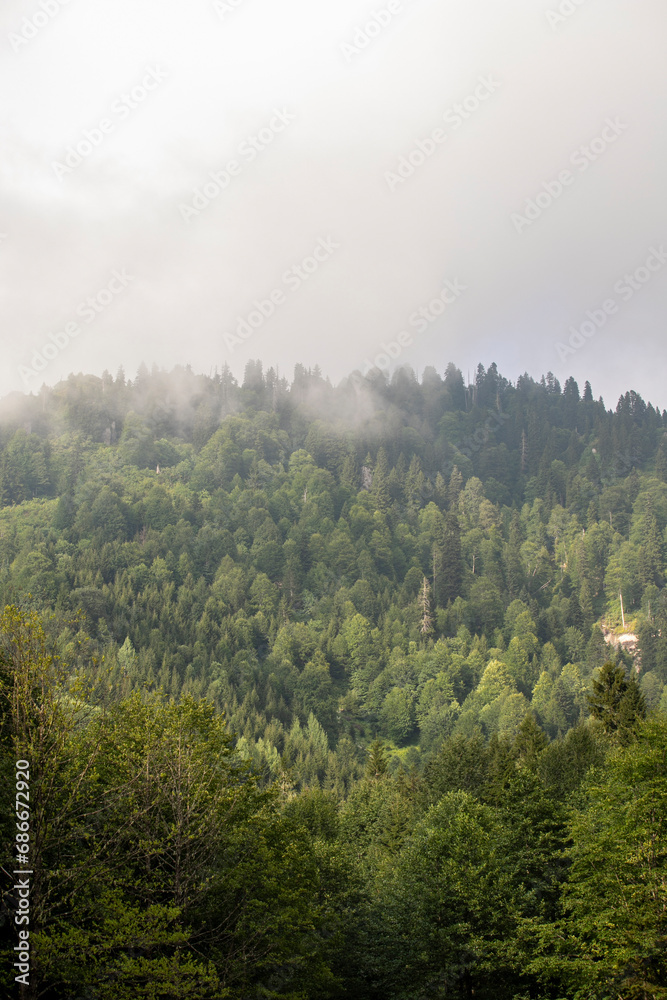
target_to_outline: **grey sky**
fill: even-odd
[[[465,371],[495,360],[507,377],[552,371],[562,380],[572,374],[613,406],[619,393],[631,387],[666,408],[664,319],[667,294],[666,102],[665,7],[661,0],[373,0],[190,0],[189,4],[168,0],[6,0],[0,18],[1,61],[0,330],[3,358],[0,394],[54,383],[72,371],[135,370],[142,360],[168,367],[179,362],[207,372],[227,361],[239,377],[248,358],[258,358],[290,375],[295,361],[320,366],[334,381],[374,361],[443,368],[452,359]]]

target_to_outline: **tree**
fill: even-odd
[[[667,809],[667,720],[658,715],[639,726],[636,740],[629,746],[615,748],[604,767],[592,771],[584,786],[585,800],[574,814],[569,828],[573,843],[566,853],[570,868],[563,896],[561,919],[541,929],[531,968],[553,984],[560,981],[560,994],[580,998],[596,996],[631,998],[635,1000],[663,1000],[667,993],[667,921],[665,917],[665,879],[667,875],[667,845],[663,831]]]
[[[466,401],[464,381],[461,371],[451,362],[447,366],[445,372],[444,385],[447,401],[447,408],[451,410],[465,410],[466,406]]]
[[[376,780],[386,774],[388,769],[387,757],[383,742],[377,737],[371,744],[368,750],[368,759],[366,767],[366,774],[368,777]]]
[[[508,541],[505,547],[504,557],[505,579],[510,597],[517,598],[523,585],[524,579],[521,552],[522,539],[518,512],[515,511],[512,516]]]
[[[48,926],[56,906],[63,904],[62,895],[84,888],[98,861],[94,855],[89,858],[88,872],[70,872],[57,888],[49,877],[50,860],[72,849],[72,828],[82,822],[88,808],[95,780],[94,771],[100,760],[100,745],[93,740],[82,748],[82,734],[94,711],[75,697],[82,692],[75,687],[68,696],[64,690],[69,670],[50,649],[42,622],[36,613],[8,605],[0,617],[0,663],[3,775],[7,780],[14,761],[26,760],[30,774],[29,803],[29,856],[31,870],[31,915],[37,927]]]
[[[647,500],[647,509],[643,531],[643,542],[640,549],[639,571],[644,587],[652,585],[661,586],[663,582],[663,563],[662,538],[650,497]]]
[[[446,607],[449,601],[453,601],[460,595],[463,579],[464,566],[461,548],[460,530],[458,518],[455,512],[450,510],[445,514],[443,536],[436,539],[441,555],[438,590],[436,601],[441,607]]]
[[[429,592],[429,586],[427,578],[424,576],[418,603],[421,614],[420,627],[420,632],[425,638],[430,635],[433,631]]]
[[[655,468],[656,475],[661,482],[667,482],[667,447],[664,440],[663,440],[658,450]]]
[[[634,672],[628,681],[626,689],[619,706],[618,721],[618,731],[620,742],[627,743],[633,739],[637,725],[642,720],[646,718],[647,713],[645,697],[637,682]]]
[[[411,460],[408,470],[406,474],[404,491],[409,513],[414,515],[425,505],[427,497],[427,480],[422,468],[422,464],[418,455],[414,455]]]
[[[373,472],[371,492],[376,504],[378,510],[385,511],[388,509],[390,503],[389,482],[389,468],[385,449],[381,447],[378,451],[377,458]]]
[[[383,732],[391,739],[400,745],[407,741],[413,733],[415,726],[415,717],[414,696],[413,692],[405,688],[393,687],[384,698],[380,712],[380,720]]]
[[[438,801],[445,793],[453,791],[463,791],[474,796],[480,796],[487,780],[490,760],[487,745],[481,733],[477,731],[470,738],[458,733],[444,740],[437,752],[432,755],[425,768],[425,778],[433,800]]]
[[[609,660],[600,670],[599,674],[592,682],[592,692],[588,697],[588,705],[592,716],[601,722],[606,733],[613,734],[621,730],[626,736],[638,720],[645,717],[646,712],[644,699],[634,678],[630,681],[626,680],[625,670]]]
[[[461,791],[446,794],[420,821],[391,873],[387,872],[379,889],[379,905],[384,933],[378,933],[375,947],[382,949],[382,966],[373,995],[424,996],[438,994],[465,997],[503,994],[497,988],[508,965],[504,939],[511,937],[513,924],[511,903],[512,891],[498,848],[500,830],[492,810]]]
[[[453,467],[447,487],[446,497],[448,509],[455,511],[458,509],[458,505],[459,497],[463,488],[463,477],[457,465]]]
[[[267,996],[323,986],[330,975],[313,939],[317,936],[317,872],[306,846],[277,813],[276,792],[260,792],[213,705],[185,697],[177,704],[137,693],[105,711],[82,700],[83,690],[71,686],[66,668],[50,652],[39,618],[8,607],[0,621],[2,648],[1,693],[4,772],[17,757],[30,762],[31,966],[31,995],[74,996],[84,994],[101,999],[167,996],[220,999],[264,981]],[[16,906],[10,891],[4,902],[10,909]]]

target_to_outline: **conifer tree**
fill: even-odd
[[[656,458],[655,472],[657,477],[663,483],[667,482],[667,447],[664,440],[660,444]]]
[[[602,723],[606,733],[615,734],[620,731],[621,740],[627,740],[629,734],[639,720],[643,719],[646,714],[645,701],[634,677],[628,680],[624,668],[609,661],[601,669],[598,677],[593,679],[592,692],[588,697],[588,703],[591,714]]]
[[[406,502],[410,513],[414,514],[424,506],[426,502],[427,484],[426,476],[424,474],[419,456],[413,455],[406,475],[405,492]]]
[[[459,496],[463,488],[463,478],[461,473],[457,466],[454,466],[449,481],[447,488],[447,505],[449,510],[457,511],[458,507],[458,502]]]
[[[389,468],[385,449],[382,446],[378,451],[377,458],[373,472],[371,493],[379,510],[384,511],[388,509],[390,503],[389,482]]]
[[[387,756],[383,741],[377,737],[371,744],[368,750],[368,759],[366,767],[366,776],[372,779],[377,780],[387,773],[388,769],[388,765]]]
[[[464,564],[461,547],[461,533],[457,515],[451,509],[444,518],[443,537],[437,540],[441,553],[441,565],[438,588],[439,594],[439,603],[442,607],[446,607],[449,601],[454,601],[460,594],[463,581]]]
[[[505,580],[510,598],[517,599],[524,582],[524,575],[521,557],[521,548],[522,540],[519,515],[516,510],[512,516],[508,541],[505,551]]]
[[[644,587],[651,585],[661,586],[664,578],[662,570],[663,564],[663,550],[662,539],[650,496],[647,501],[647,507],[643,535],[643,540],[640,550],[640,573]]]

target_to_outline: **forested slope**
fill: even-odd
[[[35,397],[6,399],[0,411],[0,601],[22,607],[6,620],[5,653],[17,670],[16,641],[22,614],[41,616],[48,640],[67,666],[61,685],[81,671],[92,721],[62,738],[99,746],[98,713],[114,722],[103,738],[140,749],[141,712],[152,712],[165,747],[188,716],[202,774],[219,748],[235,763],[220,788],[238,786],[248,798],[233,836],[259,836],[273,888],[250,866],[257,925],[235,923],[223,945],[206,939],[204,911],[233,905],[220,889],[173,896],[146,883],[140,896],[116,898],[136,920],[149,900],[175,906],[171,920],[186,920],[208,965],[160,996],[309,997],[663,997],[664,991],[664,847],[667,600],[664,589],[667,516],[667,416],[629,390],[612,410],[572,380],[520,378],[515,385],[481,364],[470,386],[452,364],[443,372],[354,375],[334,389],[320,373],[297,366],[292,383],[250,361],[240,387],[227,369],[210,377],[141,369],[134,380],[75,376]],[[606,644],[601,627],[638,636],[636,657]],[[186,948],[157,929],[147,952],[156,960]],[[202,863],[231,878],[230,846]],[[241,957],[243,934],[268,942],[268,951]],[[621,896],[598,874],[601,851],[607,860]],[[128,973],[128,997],[144,995]],[[304,858],[298,876],[289,858]]]

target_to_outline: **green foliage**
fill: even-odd
[[[601,669],[598,676],[592,680],[592,693],[589,697],[589,707],[592,715],[602,723],[605,733],[617,733],[625,739],[638,721],[646,716],[646,710],[644,698],[634,677],[627,679],[624,669],[609,661]]]
[[[388,769],[387,756],[382,741],[376,738],[368,749],[368,761],[366,767],[366,774],[369,778],[378,779],[387,773]]]
[[[6,668],[2,686],[4,771],[16,756],[30,760],[31,783],[31,921],[35,924],[33,976],[56,996],[71,996],[84,989],[99,997],[124,996],[225,997],[242,988],[251,996],[261,979],[270,997],[301,989],[305,982],[326,984],[332,977],[314,950],[320,919],[317,903],[318,873],[307,846],[278,813],[274,796],[259,792],[242,759],[232,750],[232,738],[212,705],[186,698],[178,704],[136,693],[107,710],[87,706],[57,685],[65,678],[47,648],[39,620],[8,607],[0,623]]]
[[[569,828],[573,844],[568,850],[569,870],[562,901],[563,916],[557,924],[542,928],[540,954],[533,964],[543,976],[561,982],[567,995],[579,998],[595,995],[627,997],[636,1000],[664,998],[667,994],[665,883],[667,868],[667,847],[664,834],[667,817],[667,725],[664,717],[650,720],[639,727],[636,740],[628,746],[615,749],[602,769],[595,769],[585,783],[585,801],[573,815]]]
[[[384,926],[380,941],[385,949],[381,988],[400,997],[420,997],[428,995],[436,983],[440,992],[456,996],[474,990],[474,995],[486,996],[493,980],[503,967],[502,940],[512,929],[512,890],[498,850],[499,829],[492,811],[463,792],[445,794],[417,826],[379,900]]]
[[[458,369],[397,372],[393,379],[353,377],[334,389],[318,371],[297,366],[292,383],[250,361],[241,386],[227,368],[206,379],[189,370],[75,377],[6,408],[0,421],[0,600],[9,606],[0,623],[0,726],[6,789],[16,756],[30,756],[34,763],[36,965],[46,996],[182,996],[263,998],[414,997],[660,996],[663,825],[657,733],[667,704],[666,488],[664,435],[667,416],[629,392],[612,412],[574,382],[520,377],[514,385],[482,365],[467,388]],[[609,854],[609,876],[594,841],[598,834]],[[12,841],[8,797],[1,832]],[[604,640],[623,631],[631,631],[615,649]]]

